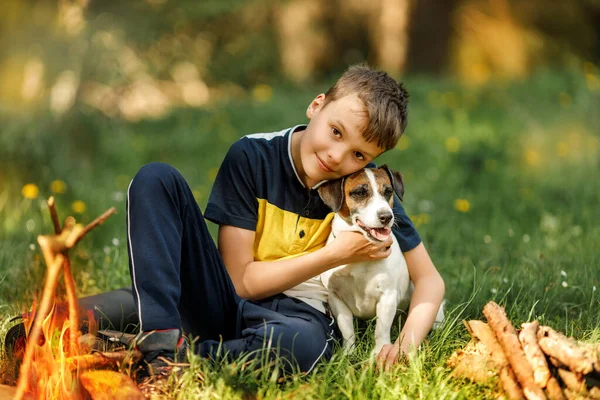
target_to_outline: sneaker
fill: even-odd
[[[148,376],[160,378],[169,376],[173,372],[177,372],[180,368],[174,369],[183,363],[187,363],[187,340],[183,337],[178,329],[170,329],[168,330],[158,330],[139,333],[135,339],[135,348],[143,354],[143,361]]]

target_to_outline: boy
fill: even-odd
[[[319,94],[309,105],[306,113],[310,123],[273,133],[249,135],[232,144],[219,170],[203,217],[183,177],[171,166],[155,163],[143,167],[133,179],[128,190],[127,207],[128,251],[134,298],[140,323],[137,347],[154,373],[159,372],[172,360],[183,355],[187,345],[181,331],[200,337],[195,349],[201,356],[217,358],[225,354],[232,358],[248,353],[255,355],[270,344],[269,357],[278,357],[289,371],[298,366],[304,372],[310,372],[318,360],[331,358],[333,341],[339,337],[327,308],[324,289],[316,276],[332,267],[364,260],[386,258],[390,252],[391,238],[380,244],[372,244],[356,232],[345,232],[324,248],[333,214],[322,202],[315,189],[320,182],[342,177],[365,167],[383,152],[395,146],[407,124],[407,91],[385,73],[372,70],[365,66],[350,67],[326,94]],[[381,363],[392,365],[399,355],[420,344],[430,329],[444,295],[444,284],[401,205],[397,203],[394,210],[398,221],[394,232],[404,253],[415,288],[407,320],[396,343],[383,348],[378,358]],[[218,250],[208,232],[204,218],[219,224]]]

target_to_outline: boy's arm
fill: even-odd
[[[414,290],[411,300],[407,319],[398,338],[394,344],[384,346],[378,356],[378,363],[388,368],[396,362],[400,354],[408,355],[412,348],[417,348],[425,338],[432,327],[436,316],[444,297],[445,288],[443,280],[431,260],[427,251],[422,243],[413,249],[404,253],[411,279],[414,285]]]
[[[355,232],[343,232],[333,242],[322,248],[310,253],[297,257],[274,261],[254,261],[253,250],[255,235],[254,231],[227,225],[220,225],[218,236],[218,247],[237,294],[241,297],[253,300],[257,300],[281,293],[333,267],[347,263],[385,258],[390,255],[391,249],[385,249],[393,244],[391,237],[385,242],[374,244],[365,239],[362,234]]]

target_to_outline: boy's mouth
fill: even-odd
[[[391,229],[387,227],[383,227],[373,228],[369,227],[364,224],[358,219],[356,219],[356,225],[368,235],[371,239],[378,241],[384,241],[388,238],[391,233]]]
[[[321,169],[327,172],[334,172],[334,170],[329,167],[318,155],[316,155],[317,161],[318,164]]]

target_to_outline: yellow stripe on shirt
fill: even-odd
[[[334,212],[329,213],[323,220],[302,217],[295,213],[283,210],[263,199],[258,199],[258,220],[256,226],[256,233],[254,245],[254,260],[259,261],[270,261],[297,256],[314,251],[324,246],[330,233]]]

